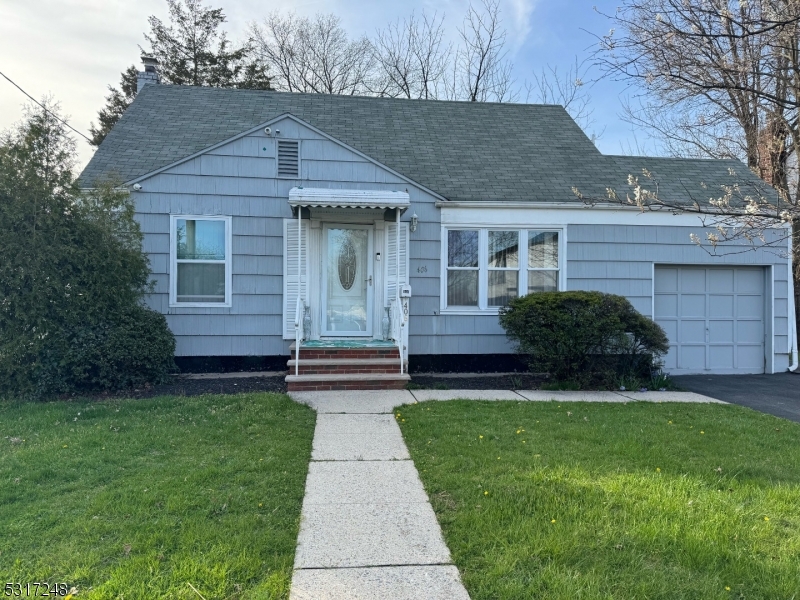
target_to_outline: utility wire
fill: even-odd
[[[73,127],[66,121],[60,118],[34,98],[2,72],[0,72],[0,76],[4,78],[14,86],[32,101],[42,108],[47,113],[76,133],[85,139],[91,144],[92,140],[84,134]]]

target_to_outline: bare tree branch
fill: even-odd
[[[511,75],[513,65],[507,58],[507,52],[504,48],[506,37],[506,30],[501,27],[499,0],[481,0],[481,10],[470,4],[467,15],[459,29],[460,43],[455,56],[452,89],[458,97],[471,101],[490,101],[505,102],[514,101],[517,95],[513,87],[514,81]]]
[[[692,242],[714,254],[724,254],[750,251],[757,248],[766,248],[786,258],[791,252],[792,223],[798,218],[798,208],[762,181],[741,176],[733,169],[729,169],[730,183],[713,190],[701,182],[700,188],[709,190],[709,197],[701,197],[683,182],[679,194],[670,195],[662,191],[659,178],[646,168],[639,175],[629,174],[627,178],[628,191],[620,192],[613,188],[607,188],[605,197],[585,195],[575,186],[572,190],[576,197],[589,206],[613,204],[636,208],[642,212],[668,212],[674,214],[696,214],[702,226],[707,229],[705,241],[695,234],[691,234]],[[736,242],[745,242],[747,248],[732,251],[724,246]]]
[[[539,73],[533,72],[533,83],[526,83],[526,102],[531,100],[546,104],[558,104],[564,107],[570,115],[585,132],[594,125],[593,110],[586,83],[588,71],[590,67],[585,60],[580,63],[576,57],[573,65],[565,71],[559,71],[557,66],[546,65]],[[595,141],[601,136],[603,132],[599,134],[591,133],[590,137]]]
[[[422,99],[437,99],[443,92],[444,79],[452,52],[452,45],[444,45],[443,15],[437,20],[436,13],[430,18],[424,11],[420,20],[413,13],[407,18],[389,25],[385,30],[379,31],[373,44],[376,63],[379,70],[377,94],[389,96]]]
[[[334,15],[317,15],[313,18],[301,18],[291,13],[285,16],[273,11],[261,25],[251,24],[250,31],[257,51],[276,71],[273,87],[283,91],[353,95],[369,93],[371,85],[370,79],[373,73],[373,54],[371,42],[365,37],[354,40],[349,39],[338,17]]]

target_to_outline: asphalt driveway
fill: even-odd
[[[683,389],[705,395],[731,403],[749,407],[756,410],[794,421],[800,422],[800,374],[786,372],[772,375],[687,375],[674,377],[675,383]]]

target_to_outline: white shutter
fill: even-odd
[[[386,229],[387,235],[387,247],[386,251],[387,263],[387,303],[392,301],[396,296],[396,276],[397,262],[396,258],[397,252],[396,244],[397,240],[397,227],[396,223],[389,223]],[[409,269],[409,258],[408,254],[409,238],[409,230],[408,223],[400,222],[400,281],[401,285],[409,283],[408,275]]]
[[[302,299],[305,299],[308,269],[308,224],[306,220],[302,224],[302,231],[303,253],[301,268],[301,276],[298,282],[298,226],[296,219],[284,219],[283,273],[283,299],[284,305],[283,316],[284,328],[283,335],[284,339],[294,339],[295,335],[294,326],[298,288]]]

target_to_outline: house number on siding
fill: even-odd
[[[421,266],[417,268],[417,272],[420,273],[426,273],[427,271],[427,267],[425,266]]]

